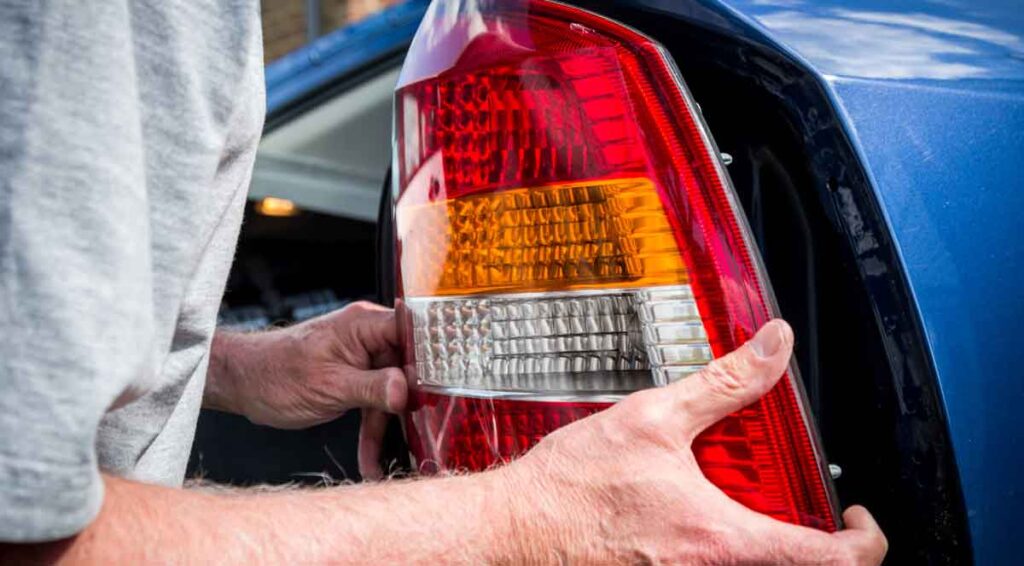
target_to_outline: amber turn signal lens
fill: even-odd
[[[520,292],[614,287],[618,288],[680,284],[688,281],[687,272],[657,191],[649,180],[640,178],[563,184],[539,188],[522,188],[418,204],[398,203],[397,226],[405,245],[402,260],[406,296],[466,295],[505,290]]]

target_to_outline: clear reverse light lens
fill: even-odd
[[[663,287],[537,294],[533,293],[472,297],[410,298],[406,302],[412,314],[418,384],[434,388],[458,388],[460,393],[493,396],[531,392],[566,392],[577,398],[592,393],[619,395],[679,379],[700,369],[713,358],[689,285]]]

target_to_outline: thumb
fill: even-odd
[[[403,371],[396,367],[391,367],[373,370],[351,370],[340,380],[341,386],[339,401],[348,408],[374,409],[389,413],[397,413],[404,410],[407,399],[407,384]]]
[[[836,533],[832,536],[847,545],[858,559],[858,563],[873,564],[880,564],[886,555],[888,548],[888,542],[880,527],[868,511],[863,507],[855,505],[847,509],[843,514],[846,529]]]
[[[752,339],[728,355],[714,360],[704,369],[669,386],[672,391],[676,408],[686,419],[685,430],[693,437],[724,417],[754,402],[770,390],[780,378],[787,366],[792,352],[793,334],[789,325],[781,319],[775,319],[765,324]]]

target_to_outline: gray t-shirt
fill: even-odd
[[[234,250],[264,112],[262,43],[257,0],[137,0],[70,1],[0,0],[0,541],[44,541],[80,532],[97,514],[102,498],[101,470],[142,481],[178,486],[182,481],[199,410],[216,314]]]

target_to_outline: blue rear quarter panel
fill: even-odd
[[[899,250],[929,344],[939,380],[960,473],[975,554],[979,565],[1017,561],[1017,516],[1024,501],[1024,371],[1021,366],[1024,319],[1024,189],[1020,174],[1024,165],[1024,7],[1018,2],[944,0],[803,2],[796,0],[735,0],[727,5],[807,63],[827,85],[865,164]]]

